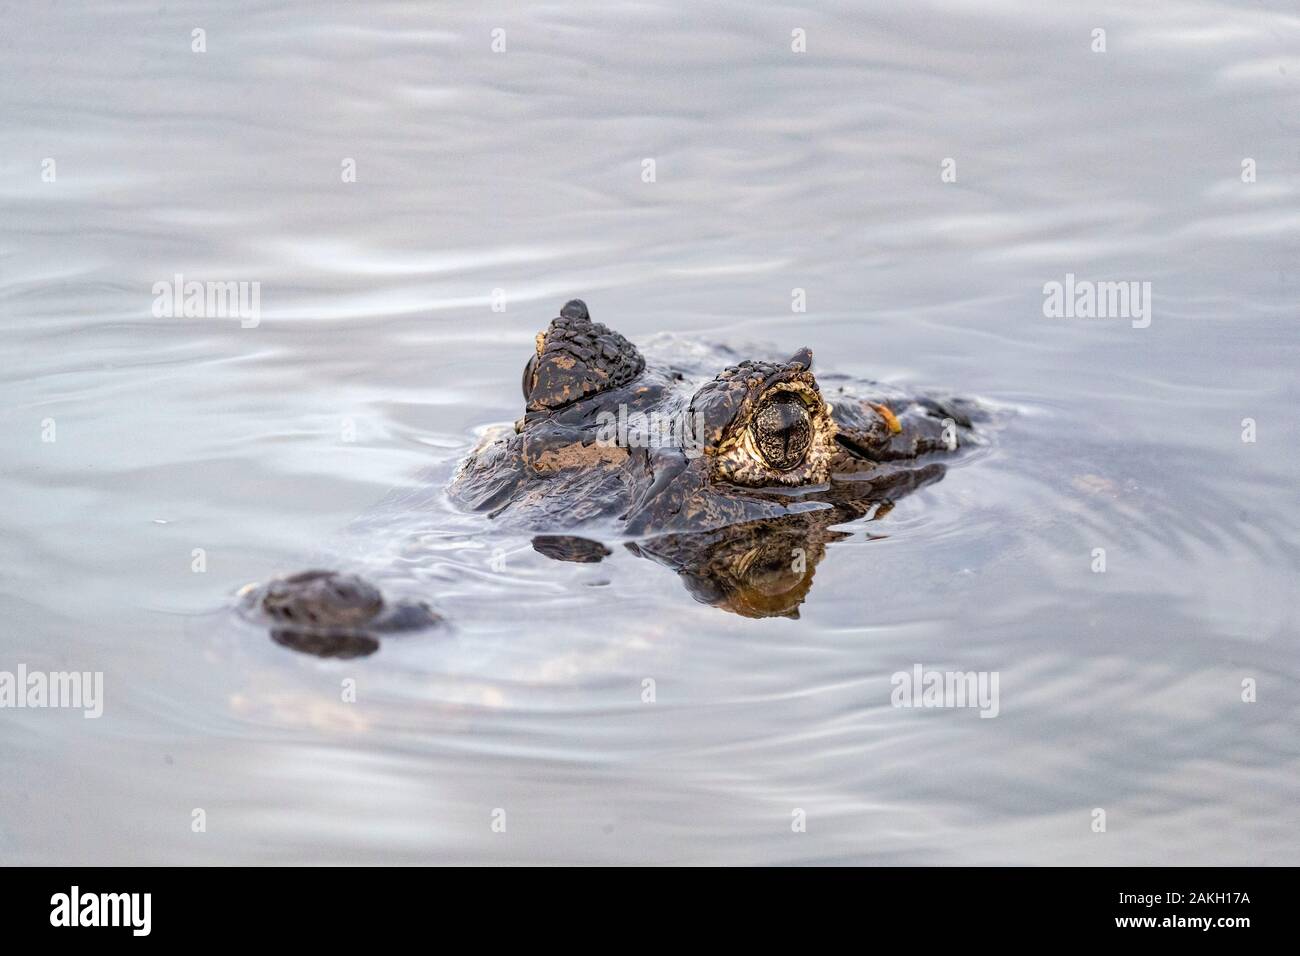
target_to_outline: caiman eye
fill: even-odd
[[[810,416],[804,404],[796,396],[781,394],[763,403],[756,412],[751,426],[754,442],[768,465],[779,471],[788,471],[802,464],[812,444],[812,426]]]

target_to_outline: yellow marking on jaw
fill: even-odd
[[[879,413],[884,420],[888,428],[891,435],[895,435],[901,433],[902,427],[894,413],[886,405],[871,403],[871,407]]]
[[[554,449],[547,449],[537,456],[532,468],[539,473],[546,473],[570,469],[577,469],[595,467],[610,469],[618,467],[629,457],[627,449],[619,446],[583,445],[580,441]]]

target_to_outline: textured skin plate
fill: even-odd
[[[538,338],[537,353],[525,369],[524,388],[528,411],[553,411],[610,389],[628,384],[645,370],[645,362],[639,351],[623,336],[590,319],[586,305],[580,300],[571,300]]]

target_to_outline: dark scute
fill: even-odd
[[[645,370],[644,358],[634,345],[623,336],[600,323],[591,321],[585,306],[577,299],[566,305],[561,315],[553,320],[545,335],[541,356],[536,359],[527,406],[528,411],[546,411],[561,408],[610,388],[627,385]]]
[[[586,303],[579,299],[572,299],[561,310],[560,315],[567,318],[586,319],[590,318]]]
[[[532,545],[535,551],[554,560],[581,563],[598,563],[613,552],[599,542],[577,536],[557,535],[537,535],[532,540]]]

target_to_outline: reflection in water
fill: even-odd
[[[828,529],[829,520],[816,516],[801,515],[724,529],[708,535],[670,535],[627,546],[635,553],[677,570],[690,594],[700,602],[748,617],[796,617],[812,585],[816,567],[825,555],[825,543],[850,535]]]
[[[822,509],[763,520],[743,522],[708,531],[667,534],[627,543],[627,550],[678,572],[688,592],[699,602],[751,618],[781,616],[795,619],[811,588],[817,565],[825,558],[827,543],[853,536],[834,527],[868,515],[871,522],[886,516],[899,498],[924,485],[941,479],[946,469],[942,463],[884,468],[879,476],[836,484],[827,492],[828,504]],[[583,563],[598,562],[611,553],[602,543],[581,536],[537,535],[532,546],[539,553],[556,560]]]
[[[749,618],[777,617],[798,618],[798,610],[811,589],[816,567],[826,557],[826,544],[852,535],[834,527],[864,517],[874,521],[886,516],[900,497],[939,479],[947,472],[945,464],[913,462],[881,465],[878,473],[835,482],[818,494],[818,509],[767,519],[739,522],[707,531],[664,534],[625,544],[629,552],[677,571],[690,595],[700,602]],[[383,635],[427,631],[443,622],[424,602],[390,601],[373,585],[353,574],[314,570],[275,580],[263,587],[245,589],[239,608],[245,618],[269,628],[272,640],[281,646],[319,657],[354,658],[375,653]],[[583,564],[599,563],[613,553],[600,541],[575,535],[543,534],[531,538],[535,552],[556,561]]]
[[[820,510],[730,526],[707,533],[670,534],[628,544],[629,550],[677,571],[690,594],[698,601],[747,617],[796,617],[812,586],[815,570],[826,554],[826,544],[852,535],[833,526],[870,514],[870,520],[877,520],[891,511],[894,501],[920,486],[941,479],[946,466],[934,463],[911,468],[900,468],[873,480],[861,480],[834,486],[841,496],[835,504]]]
[[[330,631],[318,632],[306,630],[271,629],[270,636],[275,643],[290,649],[319,657],[346,659],[367,656],[378,650],[380,641],[371,634],[351,631]]]
[[[537,535],[532,540],[532,546],[536,552],[554,560],[578,563],[598,563],[613,552],[608,548],[598,542],[577,536],[563,535]]]

